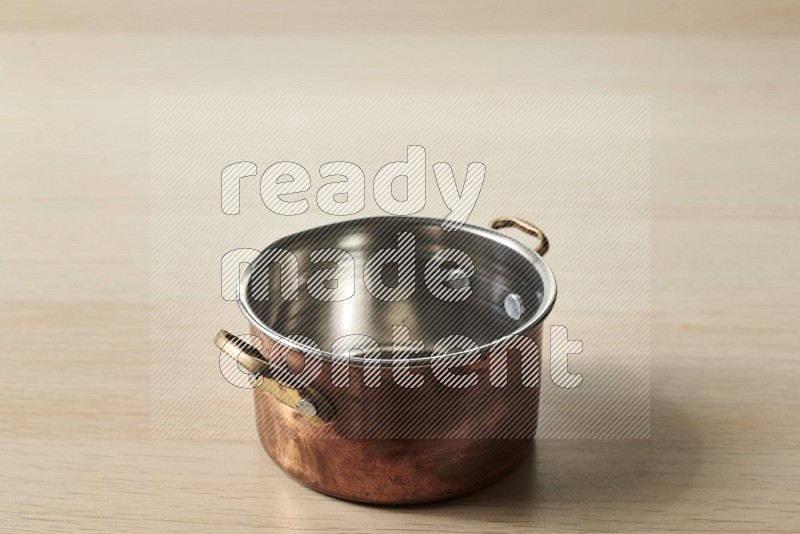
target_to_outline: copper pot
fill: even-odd
[[[334,224],[288,236],[270,245],[252,264],[241,281],[239,305],[250,322],[251,343],[222,330],[214,342],[252,376],[258,432],[264,449],[281,468],[304,484],[329,495],[366,503],[399,504],[433,501],[463,494],[495,481],[513,469],[530,452],[538,414],[541,325],[555,302],[556,288],[552,273],[541,257],[549,246],[541,230],[519,219],[505,218],[492,222],[493,229],[513,226],[538,238],[533,250],[498,232],[469,225],[447,232],[439,220],[407,217],[377,217]],[[413,234],[414,254],[409,263],[369,270],[370,261],[391,256],[379,252],[403,248],[401,234]],[[320,289],[325,272],[343,276],[336,282],[325,281],[324,287],[341,289],[340,298],[326,300]],[[354,261],[349,266],[329,262],[332,250],[345,250]],[[296,260],[277,261],[275,251],[290,251]],[[365,276],[350,287],[352,270]],[[301,263],[310,258],[314,269],[304,273]],[[412,292],[408,292],[408,274],[416,277]],[[467,255],[456,256],[440,250],[459,250]],[[294,286],[290,277],[300,272]]]

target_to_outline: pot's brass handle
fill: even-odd
[[[276,381],[272,376],[269,364],[263,357],[258,349],[236,336],[222,329],[215,338],[214,343],[219,349],[251,374],[255,390],[256,389],[270,394],[283,404],[297,411],[314,423],[323,424],[330,422],[335,414],[332,404],[321,394],[312,388],[305,387],[295,388],[285,386]]]
[[[515,217],[501,217],[493,220],[490,224],[491,228],[498,229],[509,227],[514,227],[526,233],[535,237],[539,240],[538,244],[533,248],[534,252],[542,256],[549,250],[549,241],[541,229],[529,222]]]

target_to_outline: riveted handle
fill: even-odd
[[[549,250],[549,241],[542,230],[528,221],[514,217],[501,217],[493,220],[490,224],[491,228],[496,229],[500,229],[508,227],[513,227],[518,229],[525,233],[533,236],[538,239],[537,245],[533,247],[534,252],[542,256]]]
[[[292,388],[279,383],[273,378],[268,361],[263,357],[258,349],[240,338],[224,330],[220,330],[214,340],[214,344],[224,353],[236,362],[250,374],[254,388],[270,394],[283,404],[299,412],[312,422],[319,424],[329,423],[333,419],[335,412],[330,402],[320,393],[309,387]]]

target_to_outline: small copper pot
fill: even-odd
[[[222,330],[214,342],[252,377],[259,439],[269,456],[292,477],[318,491],[348,500],[384,504],[420,503],[452,497],[483,487],[511,471],[530,452],[538,415],[541,325],[555,302],[555,277],[541,257],[548,249],[548,240],[537,227],[515,218],[495,219],[492,228],[513,226],[538,238],[533,250],[498,232],[469,225],[448,232],[440,220],[405,217],[377,217],[339,223],[295,234],[271,244],[252,264],[241,281],[239,305],[251,324],[251,343]],[[398,261],[395,269],[369,270],[369,263],[393,257],[383,252],[408,247],[408,235],[413,235],[414,255]],[[352,260],[331,263],[334,250],[345,251]],[[326,288],[342,289],[337,296],[319,289],[323,280]],[[417,278],[409,293],[409,272]]]

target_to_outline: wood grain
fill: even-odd
[[[797,2],[736,2],[625,3],[625,25],[616,10],[590,7],[591,17],[543,2],[518,13],[502,9],[485,16],[487,30],[455,17],[445,36],[422,23],[423,32],[414,32],[407,20],[399,26],[413,33],[352,33],[366,28],[353,10],[354,28],[329,34],[296,31],[331,28],[305,4],[299,6],[286,33],[260,35],[233,13],[211,26],[205,3],[193,18],[184,4],[158,5],[159,23],[143,7],[131,19],[129,9],[72,2],[53,11],[21,2],[4,3],[0,15],[0,172],[2,176],[0,315],[3,324],[0,405],[0,530],[7,532],[195,532],[244,531],[409,532],[590,531],[800,531],[800,395],[797,391],[800,247],[799,238],[800,47]],[[652,109],[652,438],[647,441],[538,441],[534,457],[512,476],[476,494],[441,504],[387,509],[340,502],[297,485],[270,462],[255,441],[151,441],[149,401],[149,99],[152,94],[181,92],[230,94],[243,92],[502,93],[650,93]],[[369,9],[366,22],[397,11],[395,5]]]

